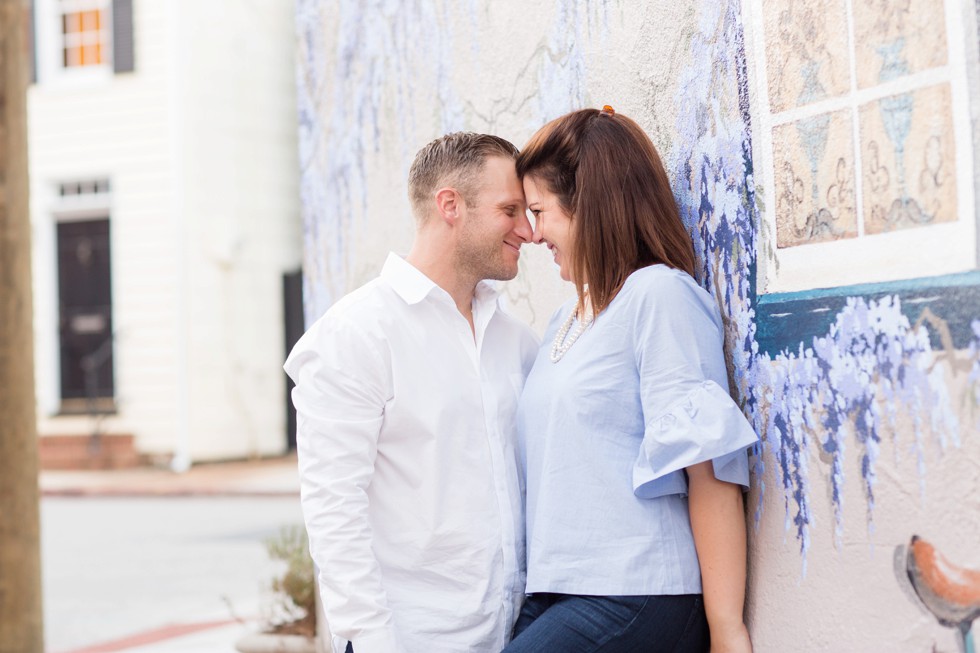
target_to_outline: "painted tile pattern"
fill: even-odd
[[[853,0],[853,11],[857,81],[859,88],[868,88],[884,81],[890,81],[906,75],[947,64],[947,47],[944,0]]]
[[[845,0],[763,0],[769,79],[769,100],[773,112],[779,112],[845,93],[850,89],[850,70],[847,52],[847,33],[839,27],[846,24]]]
[[[860,126],[864,183],[863,187],[865,231],[871,234],[956,220],[958,214],[955,169],[955,141],[953,137],[951,100],[949,83],[887,97],[860,107]]]
[[[774,155],[773,164],[776,171],[776,219],[777,247],[785,247],[807,243],[856,237],[858,233],[855,202],[852,128],[849,111],[845,110],[806,118],[773,129]]]

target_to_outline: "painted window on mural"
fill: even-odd
[[[976,268],[976,230],[973,189],[956,181],[972,178],[973,146],[966,100],[971,82],[966,61],[976,57],[975,26],[967,24],[948,0],[751,0],[751,54],[756,101],[753,106],[760,160],[772,163],[757,171],[765,199],[769,249],[760,292],[790,291],[954,273]]]
[[[109,29],[106,2],[101,0],[60,0],[58,9],[61,32],[61,63],[64,68],[105,65],[108,61],[109,51]]]

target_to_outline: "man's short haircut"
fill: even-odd
[[[409,172],[408,191],[413,212],[419,221],[424,221],[431,209],[430,203],[436,190],[444,186],[454,187],[467,203],[472,203],[479,185],[478,178],[487,157],[500,156],[516,159],[519,150],[510,142],[497,136],[470,132],[454,132],[434,140],[422,148],[416,155]]]

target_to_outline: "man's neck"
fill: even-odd
[[[451,296],[459,311],[469,322],[472,329],[473,325],[472,306],[476,285],[479,280],[470,278],[466,275],[460,273],[456,266],[452,253],[440,248],[431,246],[422,239],[417,239],[405,260],[410,263]]]

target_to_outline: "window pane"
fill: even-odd
[[[63,23],[64,35],[81,31],[81,15],[78,13],[66,13],[63,18]]]
[[[97,31],[99,22],[98,17],[98,11],[87,11],[81,13],[82,19],[82,29],[85,31]]]
[[[99,54],[97,45],[87,45],[82,48],[82,58],[81,65],[91,65],[100,63]]]
[[[75,47],[65,48],[65,66],[68,67],[77,66],[81,65],[81,53],[79,48]]]

